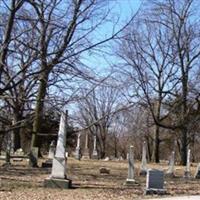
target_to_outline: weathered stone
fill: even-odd
[[[52,170],[50,178],[45,179],[44,184],[45,187],[61,188],[65,189],[70,187],[72,181],[67,179],[66,170],[66,158],[65,154],[66,152],[65,148],[66,140],[66,136],[67,118],[67,114],[63,113],[62,112],[60,123],[58,135],[58,139],[57,143],[55,157],[54,155],[53,161]]]
[[[45,168],[51,168],[52,166],[52,164],[55,152],[55,141],[52,141],[50,145],[49,151],[48,160],[42,163],[42,167]]]
[[[172,153],[170,157],[169,167],[165,175],[165,176],[170,177],[175,177],[174,171],[175,159],[175,153],[173,150]]]
[[[103,167],[99,169],[101,175],[102,174],[110,174],[110,169]]]
[[[134,147],[132,146],[130,146],[129,150],[128,165],[128,176],[126,180],[126,183],[124,184],[129,185],[135,183],[134,174]]]
[[[89,153],[88,142],[88,132],[86,132],[85,137],[85,147],[83,153],[82,159],[86,159],[84,160],[90,159]]]
[[[146,187],[145,194],[166,194],[166,190],[164,188],[164,175],[163,171],[157,170],[153,170],[149,169],[148,171],[147,169],[146,183]]]
[[[199,179],[200,179],[200,163],[198,163],[197,167],[194,178]]]
[[[144,140],[143,144],[142,153],[142,160],[140,170],[140,175],[146,175],[147,171],[147,166],[146,151],[146,143]]]
[[[80,135],[81,137],[80,132],[77,137],[77,144],[75,152],[75,157],[78,161],[79,160],[81,159],[80,146]]]
[[[98,154],[96,146],[96,135],[94,135],[94,142],[93,140],[94,143],[92,155],[92,159],[98,159]]]
[[[191,151],[192,150],[188,149],[187,156],[187,160],[186,167],[184,173],[184,178],[190,178],[191,177],[190,166],[190,159]]]
[[[30,156],[29,162],[29,166],[34,167],[38,166],[37,165],[38,157],[38,151],[39,151],[38,147],[32,147],[31,150],[29,157]]]
[[[53,178],[55,179],[50,178],[46,178],[44,181],[44,187],[50,188],[54,188],[67,189],[71,187],[72,181],[68,179],[57,179]]]

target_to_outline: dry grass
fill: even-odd
[[[143,194],[145,186],[145,177],[138,176],[139,170],[139,163],[136,163],[136,173],[135,177],[137,184],[131,188],[123,185],[127,176],[127,161],[96,161],[92,160],[84,161],[78,161],[71,158],[68,161],[67,170],[68,178],[72,179],[73,186],[74,188],[69,190],[51,189],[47,189],[43,188],[43,180],[49,175],[50,171],[47,169],[38,168],[36,169],[28,168],[26,162],[17,162],[7,169],[2,167],[2,161],[0,164],[0,176],[1,180],[0,195],[0,199],[5,200],[18,200],[55,200],[91,200],[123,200],[146,199],[151,198],[148,196],[144,196]],[[172,179],[169,178],[165,179],[165,188],[167,189],[168,195],[173,196],[177,195],[200,194],[200,180],[191,179],[189,180],[182,179],[184,168],[178,165],[176,168],[176,173],[177,177]],[[110,175],[103,175],[99,173],[99,167],[106,167],[110,169]],[[158,165],[152,164],[148,168],[167,169],[166,163],[162,163]],[[196,166],[194,163],[191,169],[193,174]],[[43,160],[40,160],[40,165]]]

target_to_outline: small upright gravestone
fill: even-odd
[[[200,163],[198,163],[197,167],[194,178],[199,179],[200,179]]]
[[[85,147],[83,153],[82,159],[86,159],[84,160],[90,159],[89,152],[88,144],[89,140],[88,142],[89,138],[88,137],[88,133],[86,130],[85,139]]]
[[[44,184],[45,187],[56,188],[60,188],[65,189],[69,188],[71,184],[71,180],[67,179],[66,172],[66,158],[65,154],[66,150],[65,146],[66,142],[66,137],[67,119],[67,114],[63,113],[61,115],[59,130],[58,135],[58,139],[57,143],[55,156],[54,156],[53,160],[51,176],[49,178],[45,179]]]
[[[127,177],[125,185],[131,185],[135,184],[134,173],[134,147],[132,146],[131,145],[129,149],[128,164],[128,179]]]
[[[166,176],[169,177],[175,177],[174,171],[175,159],[175,153],[173,150],[170,158],[169,167],[166,173]]]
[[[150,169],[148,170],[147,171],[146,184],[146,188],[145,193],[146,195],[151,194],[165,194],[166,192],[166,190],[164,188],[164,175],[163,171],[158,170],[154,170]]]
[[[81,159],[80,148],[80,137],[81,137],[80,133],[78,133],[77,138],[77,144],[75,152],[75,157],[78,161],[79,160]]]
[[[94,143],[92,155],[92,159],[98,159],[98,155],[96,145],[96,135],[94,135],[94,142],[93,140]]]
[[[142,153],[142,160],[140,170],[141,168],[140,175],[146,175],[147,171],[147,166],[146,151],[146,143],[144,140],[143,144]]]
[[[190,178],[191,174],[190,173],[190,157],[191,153],[190,155],[191,151],[192,150],[188,149],[187,156],[187,160],[186,167],[184,173],[184,178]]]
[[[42,167],[51,168],[52,166],[52,161],[54,157],[55,151],[55,141],[52,141],[50,145],[48,159],[47,161],[42,163]]]

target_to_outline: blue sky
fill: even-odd
[[[113,17],[113,22],[103,24],[101,28],[98,30],[99,34],[102,38],[105,38],[111,36],[113,29],[113,24],[115,20],[119,17],[117,25],[115,27],[115,31],[119,30],[122,26],[123,27],[126,22],[130,20],[132,16],[136,13],[141,3],[141,0],[107,0],[108,4],[109,7],[112,8],[111,14]],[[84,58],[83,62],[88,66],[93,69],[95,73],[102,74],[102,75],[107,73],[106,72],[109,67],[110,62],[114,63],[117,62],[116,58],[112,57],[112,56],[105,53],[104,54],[98,53],[99,54],[94,54],[84,55]],[[109,48],[106,47],[102,49],[103,51],[110,52]]]

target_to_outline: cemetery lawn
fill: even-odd
[[[136,162],[136,169],[135,176],[136,184],[132,187],[124,185],[127,175],[128,168],[127,161],[102,161],[88,160],[78,161],[72,158],[69,158],[67,168],[68,176],[72,181],[73,188],[68,190],[54,189],[49,189],[43,188],[43,180],[48,177],[50,173],[50,170],[42,168],[28,168],[26,161],[13,163],[8,169],[2,166],[3,162],[0,160],[0,199],[5,200],[79,200],[123,200],[146,199],[153,197],[151,196],[143,196],[145,185],[145,177],[138,176],[139,172],[139,163]],[[176,166],[176,178],[165,178],[165,187],[167,190],[169,196],[193,195],[200,194],[200,179],[198,180],[192,178],[187,180],[182,178],[184,168],[180,166]],[[167,169],[167,163],[162,163],[158,165],[154,164],[148,164],[148,168]],[[110,174],[100,174],[98,170],[102,167],[110,168]],[[196,164],[192,164],[192,176],[194,173],[196,168]],[[41,159],[39,163],[40,164],[45,161]]]

